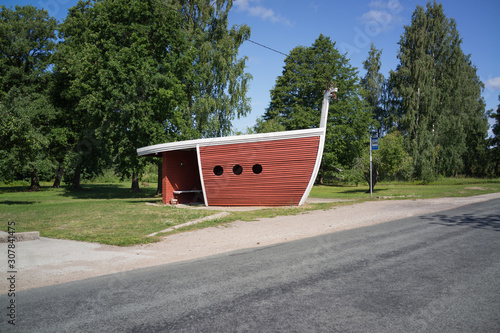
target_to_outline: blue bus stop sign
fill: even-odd
[[[374,150],[378,150],[379,145],[378,138],[371,138],[371,149]]]

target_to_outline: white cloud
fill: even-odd
[[[387,24],[391,22],[392,16],[388,11],[384,10],[370,10],[362,15],[362,16],[358,19],[364,23],[368,23],[371,21],[384,22],[382,23]]]
[[[264,7],[259,5],[260,0],[235,0],[234,5],[237,11],[241,11],[246,12],[251,16],[258,17],[263,20],[267,20],[274,23],[278,23],[283,24],[287,26],[292,26],[291,21],[285,18],[280,15],[275,13],[273,9]]]
[[[381,9],[385,9],[387,8],[387,4],[384,1],[378,0],[374,1],[370,1],[369,6],[371,8]]]
[[[399,0],[389,0],[385,1],[381,0],[373,0],[369,3],[369,7],[372,8],[382,10],[387,10],[391,12],[392,14],[396,14],[400,13],[403,9],[403,7],[400,2]]]
[[[365,24],[369,30],[373,30],[375,32],[385,32],[391,30],[395,24],[402,22],[402,17],[398,15],[402,10],[403,8],[398,0],[390,0],[386,1],[380,0],[376,0],[369,3],[370,10],[364,13],[358,20]]]
[[[486,80],[485,85],[486,87],[494,89],[500,91],[500,77],[497,77],[493,78]]]

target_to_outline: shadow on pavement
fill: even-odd
[[[431,224],[435,224],[447,226],[461,226],[481,229],[485,229],[497,231],[500,231],[500,215],[496,215],[492,214],[478,217],[469,214],[465,214],[456,216],[450,216],[438,214],[439,215],[435,215],[426,217],[420,217],[424,220],[428,220],[431,221]]]

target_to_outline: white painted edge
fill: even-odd
[[[160,144],[139,148],[137,150],[138,156],[153,155],[168,151],[190,149],[196,148],[198,146],[203,147],[210,146],[245,143],[260,142],[289,139],[302,138],[321,135],[324,130],[321,128],[310,128],[312,129],[307,129],[287,131],[255,134],[231,136],[227,137],[210,138],[166,143]]]
[[[198,144],[196,145],[197,159],[199,170],[200,180],[202,188],[203,197],[205,206],[208,206],[208,204],[205,187],[202,170],[202,167],[200,155],[200,145]]]
[[[317,156],[314,168],[308,185],[298,205],[303,205],[308,197],[312,188],[314,185],[321,164],[323,153],[324,148],[325,140],[326,129],[323,129],[323,134],[321,134],[319,143]]]
[[[326,90],[324,94],[322,105],[321,114],[320,127],[323,131],[320,137],[320,143],[319,143],[317,156],[314,168],[308,185],[299,203],[299,206],[304,204],[310,193],[315,182],[321,164],[324,148],[326,132],[327,123],[329,110],[329,102],[334,92],[338,92],[338,88],[331,88]]]
[[[177,190],[172,192],[174,193],[172,194],[176,194],[193,193],[199,193],[203,191],[200,190]]]

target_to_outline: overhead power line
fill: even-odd
[[[282,55],[286,56],[288,55],[284,53],[267,46],[264,45],[256,42],[249,39],[248,40],[248,41],[255,44],[270,50],[274,52],[278,53]]]

